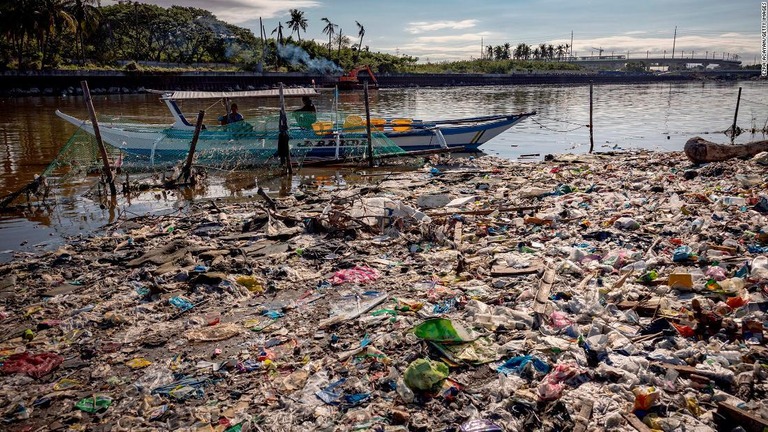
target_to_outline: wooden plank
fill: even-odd
[[[768,429],[768,421],[767,421],[748,412],[726,403],[722,402],[718,402],[717,414],[722,417],[723,425],[727,427],[729,426],[738,425],[742,427],[748,432],[762,432]]]
[[[514,276],[525,275],[529,274],[538,273],[543,270],[543,265],[538,264],[523,268],[514,268],[503,266],[493,266],[491,270],[491,276],[495,277]]]
[[[463,225],[462,221],[457,221],[454,227],[454,242],[457,247],[461,244],[462,241]]]
[[[554,268],[550,266],[543,273],[535,299],[533,307],[534,312],[545,315],[552,286],[555,280],[556,272]]]
[[[585,432],[589,424],[589,421],[592,415],[594,401],[590,399],[582,399],[581,402],[582,404],[579,410],[579,414],[576,418],[574,427],[572,432]]]
[[[644,424],[637,416],[632,413],[622,413],[622,415],[625,419],[634,429],[640,432],[651,432],[651,429]]]
[[[706,377],[721,383],[728,385],[733,385],[733,376],[723,375],[716,372],[697,368],[690,366],[675,365],[666,363],[656,362],[652,362],[653,365],[659,366],[677,371],[678,373],[687,375],[694,374]]]
[[[456,214],[459,215],[487,215],[497,211],[501,213],[506,213],[520,211],[531,210],[535,210],[542,207],[539,205],[535,205],[533,206],[526,206],[506,207],[492,208],[488,209],[470,210],[461,211],[443,212],[438,213],[436,212],[428,211],[426,212],[428,215],[437,217],[440,216],[448,216]]]
[[[653,298],[643,301],[632,301],[626,300],[621,302],[616,305],[620,310],[624,310],[633,309],[641,316],[646,317],[650,317],[655,314],[657,309],[660,304],[661,300],[660,298]]]

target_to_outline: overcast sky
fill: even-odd
[[[208,9],[220,19],[252,30],[258,36],[258,23],[261,16],[269,36],[279,23],[289,21],[289,8],[304,11],[308,23],[307,34],[301,37],[327,43],[327,36],[321,33],[325,24],[320,18],[327,18],[356,43],[358,39],[357,21],[365,27],[363,46],[368,45],[370,50],[418,57],[420,62],[471,59],[480,57],[481,41],[486,45],[502,45],[507,42],[514,46],[521,42],[533,45],[544,43],[555,45],[569,43],[573,32],[573,50],[575,55],[597,55],[597,49],[602,48],[605,56],[611,53],[642,57],[647,53],[671,56],[674,32],[677,25],[675,56],[705,55],[721,57],[723,53],[738,54],[745,65],[759,62],[760,42],[760,0],[636,0],[632,1],[610,0],[425,0],[419,1],[381,0],[141,0],[167,7],[174,4]],[[291,30],[283,29],[286,36]]]

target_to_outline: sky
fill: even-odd
[[[327,18],[355,43],[359,42],[357,20],[364,28],[363,46],[373,51],[418,57],[420,63],[475,59],[480,57],[482,46],[525,43],[536,46],[542,43],[556,45],[570,43],[573,32],[573,54],[579,56],[597,55],[600,48],[604,55],[619,54],[640,58],[648,55],[671,56],[674,44],[675,56],[718,57],[737,54],[745,66],[760,62],[760,0],[633,0],[409,0],[140,0],[166,7],[173,5],[198,7],[210,11],[221,20],[247,28],[259,36],[259,17],[263,20],[268,35],[282,22],[284,26],[290,18],[289,9],[302,10],[308,23],[307,32],[300,37],[327,43],[328,37],[321,32]],[[284,36],[291,32],[284,27]]]

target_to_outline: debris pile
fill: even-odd
[[[18,256],[0,269],[0,419],[5,430],[97,430],[278,431],[301,430],[471,431],[594,430],[763,430],[768,424],[766,324],[768,307],[768,176],[759,163],[765,156],[693,166],[682,153],[643,153],[551,157],[540,163],[516,163],[495,158],[433,160],[421,171],[385,176],[376,184],[330,191],[302,189],[287,197],[241,202],[210,201],[196,204],[191,214],[123,220],[95,236],[75,238],[57,252]]]

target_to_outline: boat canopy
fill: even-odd
[[[215,92],[211,91],[169,91],[148,89],[147,92],[163,95],[163,98],[177,100],[202,99],[246,98],[253,97],[279,97],[280,92],[279,89],[240,91]],[[316,96],[320,94],[313,88],[283,88],[283,94],[286,97],[303,96]]]

